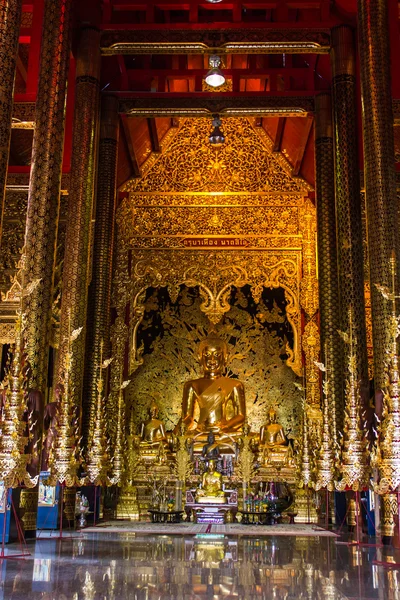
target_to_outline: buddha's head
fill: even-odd
[[[215,440],[215,437],[213,433],[211,431],[208,435],[207,439],[209,444],[213,444]]]
[[[211,460],[209,460],[208,466],[208,470],[210,473],[215,471],[215,462],[212,458]]]
[[[271,407],[268,412],[269,422],[272,424],[276,423],[277,418],[277,414],[274,408],[272,407]]]
[[[198,353],[199,361],[206,375],[220,375],[224,370],[226,364],[226,360],[228,352],[227,345],[225,341],[215,335],[211,335],[200,342]]]
[[[149,411],[150,417],[153,419],[157,419],[159,414],[159,410],[156,404],[154,403],[152,403],[152,404]]]

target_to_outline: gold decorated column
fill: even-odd
[[[343,422],[343,384],[342,343],[337,330],[341,329],[340,310],[338,301],[339,295],[335,210],[335,193],[334,148],[331,95],[327,93],[316,96],[315,101],[315,153],[317,229],[320,324],[322,362],[329,365],[329,398],[330,406],[335,409],[336,429],[340,429]]]
[[[32,372],[31,387],[43,393],[47,385],[48,360],[52,302],[53,280],[59,211],[65,116],[65,104],[70,46],[70,22],[72,0],[45,0],[42,45],[41,49],[39,82],[36,106],[35,126],[25,236],[26,270],[26,284],[39,279],[39,285],[25,298],[24,309],[26,316],[26,349]]]
[[[390,260],[392,251],[396,252],[396,264],[400,265],[400,254],[398,215],[398,200],[396,194],[396,178],[394,156],[393,116],[391,90],[388,10],[388,0],[358,0],[358,21],[362,100],[364,158],[366,200],[371,293],[374,370],[375,388],[385,388],[385,352],[388,340],[387,335],[390,319],[390,305],[378,291],[375,284],[391,286]]]
[[[82,399],[82,432],[84,445],[87,445],[94,424],[96,407],[97,387],[97,369],[100,359],[102,341],[104,341],[103,355],[107,358],[110,354],[110,320],[111,286],[115,212],[117,155],[119,126],[118,109],[118,98],[111,96],[105,96],[102,101],[101,112],[96,208],[96,218],[94,235],[92,280],[90,285],[87,320],[87,345],[85,367],[84,392]]]
[[[354,334],[358,341],[356,353],[357,370],[356,379],[360,382],[363,395],[367,393],[368,379],[365,316],[363,256],[363,249],[358,155],[357,134],[355,55],[352,27],[339,26],[332,29],[332,39],[331,60],[333,76],[333,107],[335,150],[335,186],[337,243],[340,310],[340,326],[343,331],[349,331],[348,314],[352,309]],[[348,358],[344,356],[344,366]]]
[[[93,212],[100,103],[100,32],[93,28],[85,28],[81,31],[77,55],[75,103],[71,173],[63,273],[61,315],[60,326],[60,344],[57,370],[59,381],[62,381],[68,347],[68,335],[69,327],[73,330],[86,325],[87,299],[89,286]],[[74,367],[70,375],[70,386],[73,405],[79,406],[81,402],[84,368],[86,331],[76,341],[74,347]]]
[[[22,10],[22,0],[2,0],[0,7],[0,71],[1,75],[0,84],[0,199],[1,203],[0,214],[0,248],[1,246],[5,195],[8,161],[11,133],[13,98],[19,35]]]

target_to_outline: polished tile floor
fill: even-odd
[[[337,599],[365,599],[400,600],[400,569],[384,567],[373,563],[377,561],[400,562],[400,555],[387,548],[365,547],[361,548],[337,544],[335,538],[319,537],[239,537],[218,535],[183,536],[92,533],[70,539],[43,539],[27,544],[31,555],[20,560],[0,560],[1,575],[0,600],[114,600],[121,599],[144,600],[163,600],[182,599],[193,600],[236,599],[240,600]],[[18,545],[12,545],[7,551],[17,551]]]

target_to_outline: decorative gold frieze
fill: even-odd
[[[222,28],[218,31],[211,31],[207,29],[198,29],[189,31],[177,29],[147,29],[143,25],[136,30],[112,30],[104,31],[101,40],[101,51],[103,55],[124,54],[214,54],[220,55],[237,53],[241,54],[302,53],[328,53],[330,49],[330,30],[324,28],[313,30],[301,28],[286,29],[244,28],[236,29]]]
[[[204,118],[182,120],[179,130],[166,149],[148,170],[144,164],[144,176],[140,179],[129,181],[123,189],[130,192],[237,192],[273,192],[298,194],[309,191],[309,186],[300,178],[294,179],[271,151],[271,140],[253,127],[248,119],[231,118],[222,120],[226,142],[221,148],[215,149],[208,141],[211,129],[211,120]]]

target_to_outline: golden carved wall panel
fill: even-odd
[[[182,287],[175,302],[154,290],[144,303],[144,315],[140,335],[141,339],[154,335],[154,314],[162,323],[162,330],[151,340],[151,351],[145,353],[143,365],[138,368],[126,392],[128,412],[133,412],[133,422],[137,425],[147,417],[150,404],[154,401],[160,406],[160,415],[169,430],[175,426],[180,415],[182,391],[185,380],[200,376],[200,369],[196,357],[197,344],[209,332],[209,324],[206,315],[199,309],[202,300],[197,291]],[[298,437],[302,396],[294,384],[298,379],[292,370],[286,366],[281,354],[285,352],[285,341],[273,331],[269,331],[266,325],[284,325],[285,315],[275,301],[267,306],[264,295],[258,301],[256,314],[252,316],[248,309],[251,299],[248,294],[237,289],[231,310],[217,332],[229,343],[228,372],[243,381],[245,386],[247,413],[250,425],[255,432],[266,422],[269,407],[273,406],[277,409],[279,417],[290,437]]]
[[[265,399],[264,405],[269,407],[275,397],[279,413],[292,430],[289,414],[296,415],[300,404],[293,400],[298,392],[293,383],[303,372],[303,354],[308,389],[307,402],[315,408],[315,429],[319,422],[319,376],[313,361],[319,358],[319,336],[317,323],[318,297],[316,257],[316,216],[314,204],[306,197],[310,188],[301,178],[292,178],[287,160],[279,153],[272,153],[272,144],[265,132],[246,119],[223,119],[226,143],[216,151],[208,142],[211,126],[209,119],[184,119],[171,134],[160,155],[150,157],[142,167],[143,177],[128,182],[124,187],[126,194],[117,211],[116,263],[112,293],[118,321],[112,331],[113,362],[111,366],[111,394],[108,408],[110,416],[116,413],[125,349],[129,350],[129,378],[133,380],[126,395],[143,418],[152,382],[159,381],[159,370],[165,370],[159,393],[168,388],[172,413],[163,417],[174,423],[179,412],[182,381],[199,373],[192,355],[190,366],[171,380],[165,375],[167,367],[165,356],[170,352],[174,369],[180,352],[192,343],[193,331],[201,337],[215,325],[222,334],[238,326],[243,334],[231,345],[234,352],[242,352],[240,344],[269,344],[273,347],[275,341],[255,340],[257,324],[246,322],[232,299],[248,286],[249,296],[262,315],[263,292],[269,289],[282,289],[285,301],[285,314],[290,332],[290,345],[286,339],[280,374],[284,390],[278,393],[274,384]],[[183,302],[184,319],[163,309],[162,318],[168,326],[168,339],[156,339],[154,347],[162,353],[145,352],[141,342],[143,331],[147,326],[148,296],[150,289],[167,294],[172,306],[181,298],[197,297],[190,305],[191,314],[189,319],[189,305]],[[259,368],[253,365],[242,373],[250,388],[250,398],[265,394],[271,374],[264,372],[264,385],[259,381],[253,385],[252,379]],[[252,425],[257,428],[265,415],[262,410],[259,417],[252,415]],[[239,374],[239,363],[231,370]],[[112,439],[115,433],[111,421],[110,430]],[[243,352],[252,352],[250,346]]]
[[[204,118],[197,119],[183,119],[178,132],[174,137],[166,150],[149,169],[145,163],[143,171],[144,175],[141,179],[129,181],[124,187],[124,191],[135,192],[143,191],[152,192],[198,192],[202,191],[263,192],[273,191],[291,193],[308,192],[310,188],[303,180],[291,177],[287,163],[283,156],[272,155],[269,138],[258,132],[247,119],[227,118],[222,120],[226,142],[223,147],[216,149],[209,143],[208,138],[211,132],[211,120]]]

